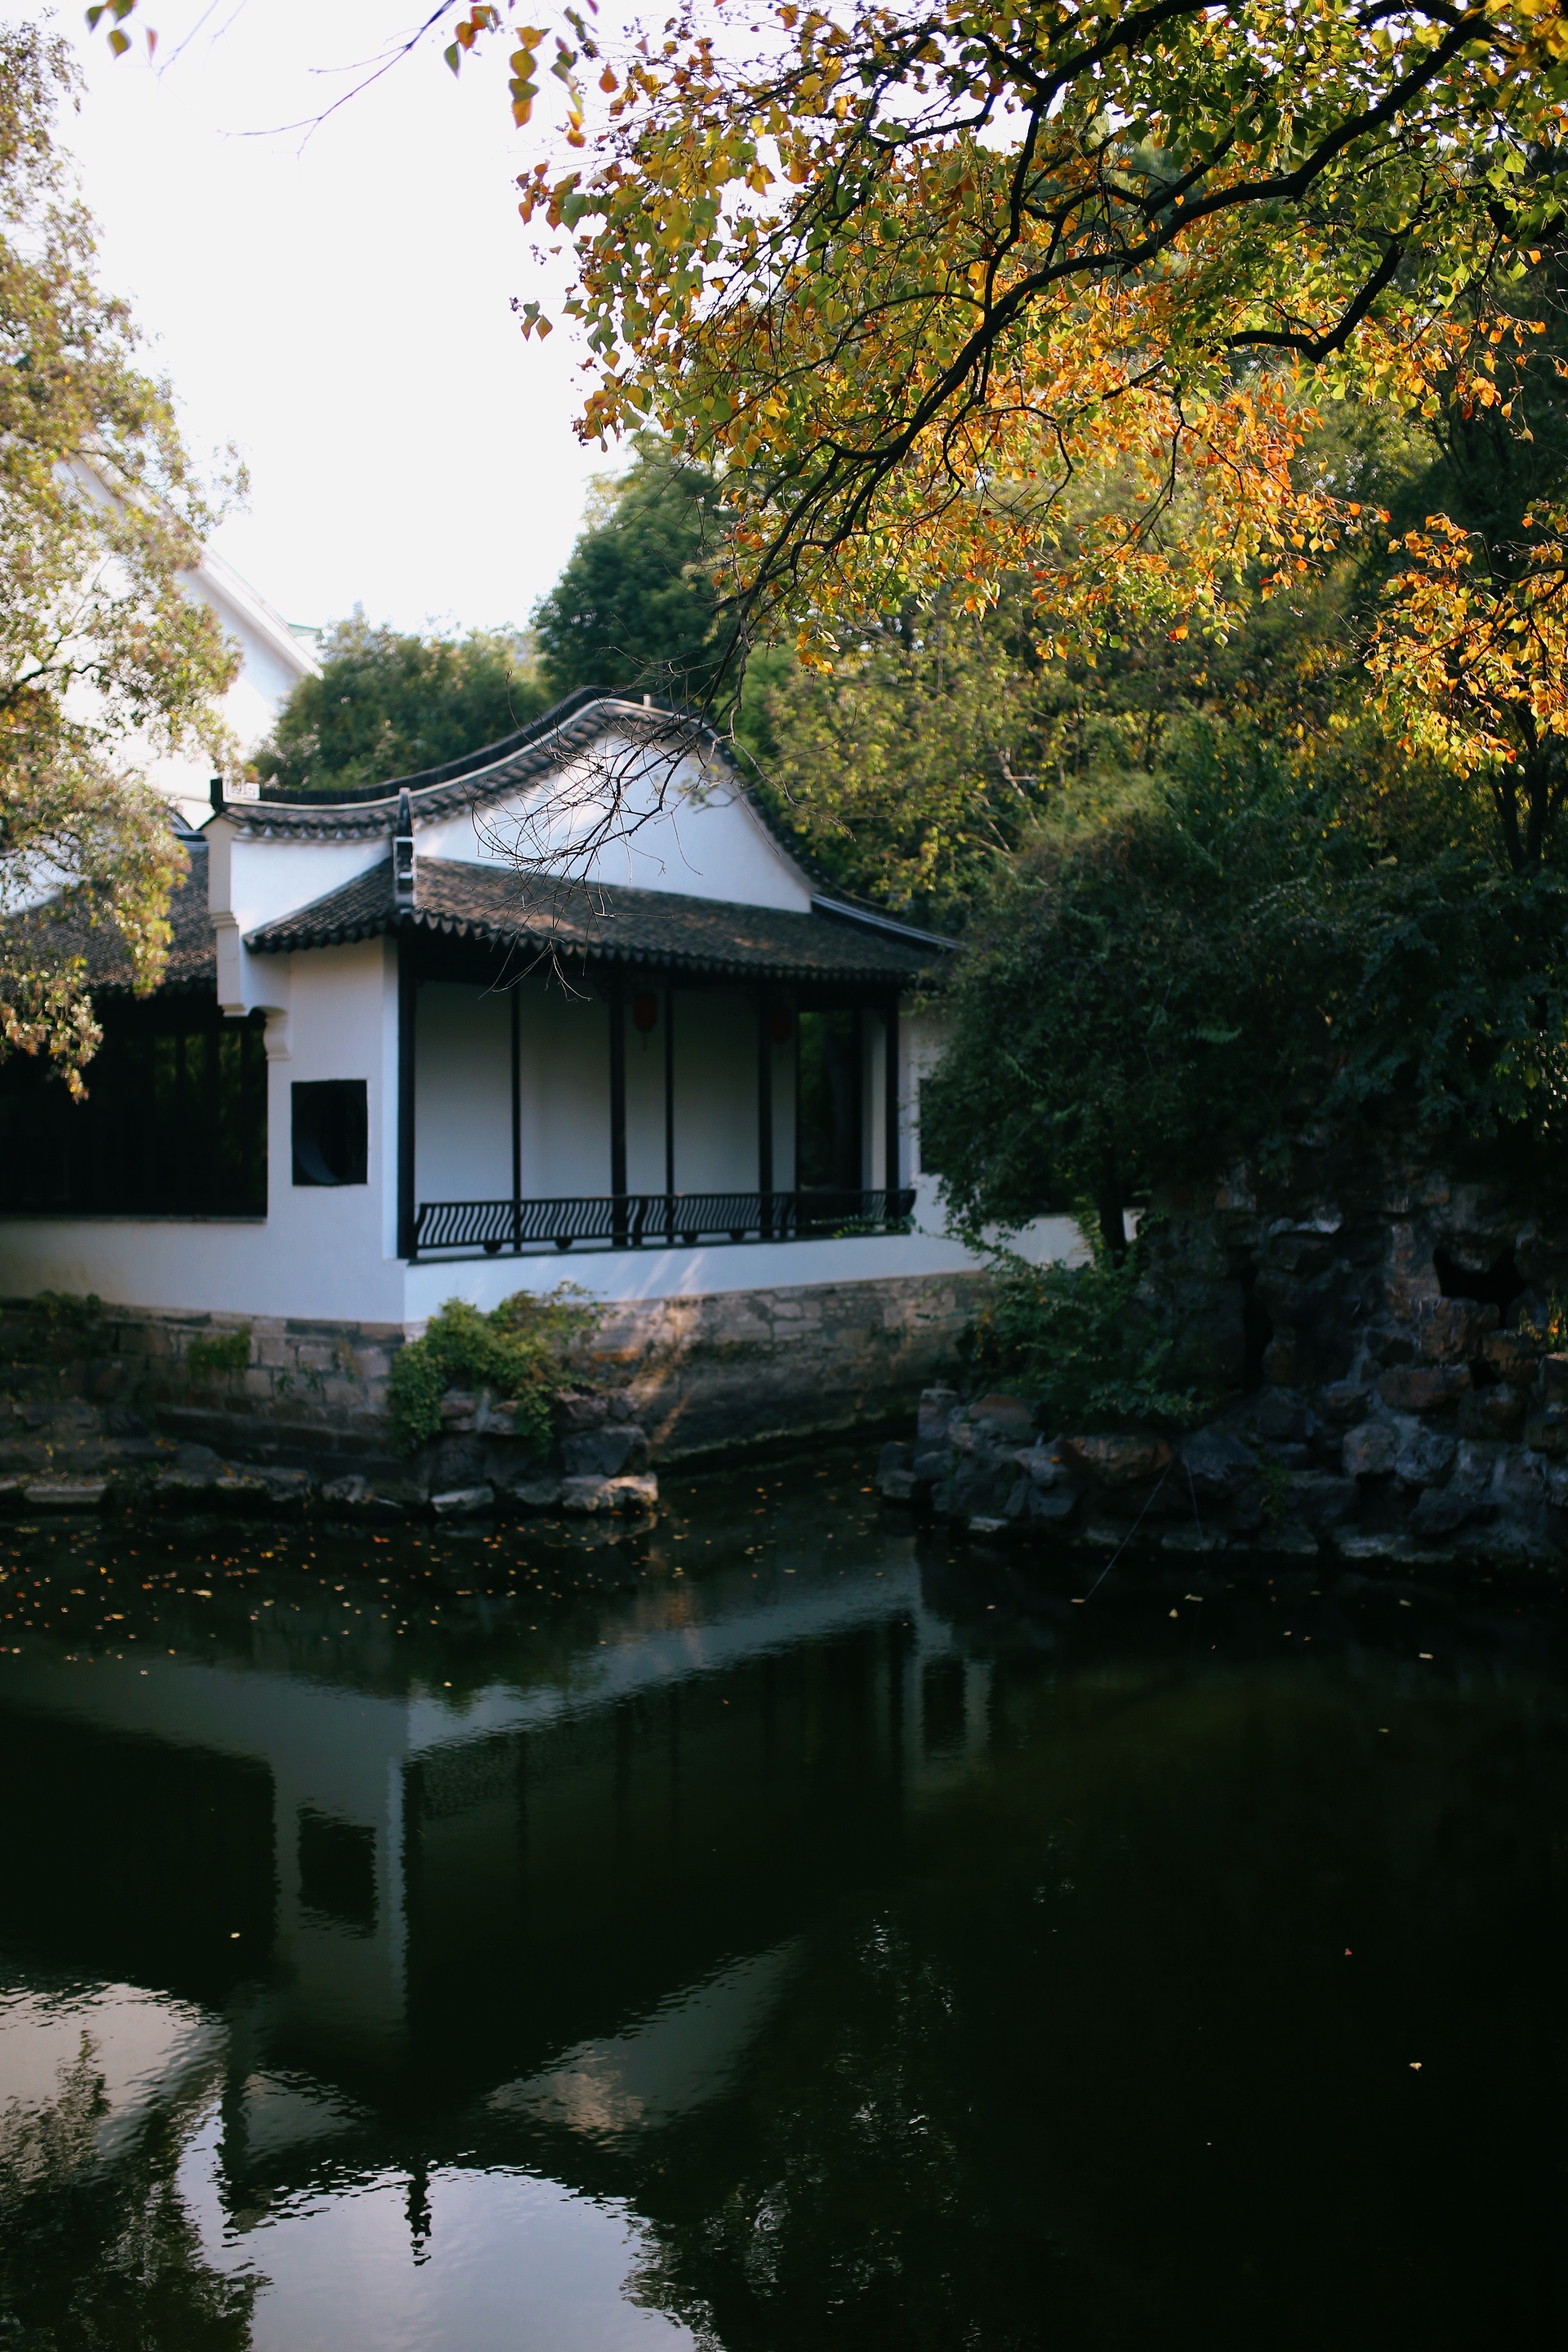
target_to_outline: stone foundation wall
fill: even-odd
[[[0,1488],[38,1499],[44,1487],[153,1478],[255,1496],[260,1474],[283,1496],[349,1480],[355,1490],[407,1508],[441,1491],[491,1482],[504,1488],[531,1475],[505,1414],[486,1399],[449,1398],[444,1438],[412,1462],[392,1453],[386,1416],[390,1367],[406,1335],[401,1327],[177,1313],[47,1299],[0,1303]],[[646,1433],[647,1460],[658,1465],[722,1454],[725,1449],[842,1433],[899,1413],[947,1363],[973,1309],[977,1277],[911,1277],[617,1305],[571,1361],[574,1377],[614,1397],[616,1416]]]
[[[1237,1546],[1293,1555],[1435,1565],[1457,1557],[1561,1568],[1568,1559],[1568,1192],[1552,1183],[1481,1180],[1436,1166],[1418,1138],[1389,1136],[1333,1148],[1300,1142],[1289,1168],[1266,1181],[1244,1169],[1207,1194],[1168,1195],[1144,1227],[1144,1309],[1174,1341],[1170,1384],[1195,1383],[1216,1398],[1208,1424],[1193,1433],[1041,1430],[1026,1401],[997,1394],[967,1405],[945,1391],[927,1399],[918,1438],[889,1449],[885,1489],[981,1533],[1025,1532],[1109,1551],[1131,1545],[1188,1554]]]
[[[657,1461],[669,1463],[719,1452],[727,1446],[843,1432],[900,1412],[953,1356],[960,1335],[975,1312],[981,1276],[912,1277],[681,1297],[613,1307],[584,1355],[584,1366],[595,1378],[628,1389]]]

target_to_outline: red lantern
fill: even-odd
[[[779,1006],[772,1012],[770,1026],[773,1040],[777,1045],[787,1043],[793,1033],[793,1014],[788,1007]]]
[[[653,991],[643,991],[632,999],[631,1013],[633,1024],[637,1030],[646,1036],[657,1024],[658,1009],[658,997]]]

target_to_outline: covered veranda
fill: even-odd
[[[397,1254],[408,1261],[797,1239],[904,1231],[915,1201],[900,1162],[905,1097],[900,1001],[934,978],[942,944],[861,911],[798,913],[651,891],[568,883],[492,866],[411,857],[401,883],[390,860],[326,898],[248,935],[252,953],[292,953],[389,933],[397,948]]]

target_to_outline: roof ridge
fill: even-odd
[[[437,766],[336,792],[289,787],[265,799],[261,805],[321,810],[335,807],[363,806],[389,799],[395,802],[401,790],[416,791],[457,780],[517,753],[595,702],[621,699],[610,689],[591,686],[576,689],[512,733]]]

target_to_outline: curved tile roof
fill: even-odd
[[[325,840],[366,838],[392,833],[401,792],[408,791],[415,820],[424,824],[485,804],[561,766],[612,731],[657,750],[663,743],[673,761],[698,752],[728,763],[719,738],[705,723],[657,707],[652,708],[592,690],[572,697],[516,734],[445,766],[328,799],[300,798],[225,802],[222,812],[243,837]],[[747,789],[737,774],[737,789]]]
[[[908,986],[931,973],[941,953],[908,935],[894,936],[859,920],[840,920],[823,913],[797,913],[668,893],[559,881],[505,866],[423,858],[417,863],[414,908],[395,905],[391,858],[321,898],[247,935],[246,945],[256,953],[288,952],[373,937],[405,925],[501,945],[526,942],[542,952],[739,978],[765,975],[779,980]]]
[[[171,894],[169,915],[173,937],[159,989],[166,991],[216,987],[216,943],[208,909],[208,849],[205,841],[181,834],[190,859],[189,872]],[[79,899],[62,918],[35,915],[18,919],[47,925],[49,943],[84,958],[89,984],[94,991],[114,992],[132,991],[132,971],[123,940],[108,909],[96,924],[89,921],[88,908]]]
[[[392,837],[401,793],[406,790],[416,825],[482,807],[558,768],[612,732],[658,751],[661,744],[672,763],[692,754],[722,770],[786,857],[834,914],[943,950],[953,943],[890,919],[880,909],[847,894],[813,858],[807,847],[780,826],[765,801],[742,772],[730,744],[707,720],[689,712],[630,699],[611,690],[580,688],[517,732],[443,765],[331,796],[285,795],[274,801],[225,802],[222,812],[244,838],[326,841]]]

